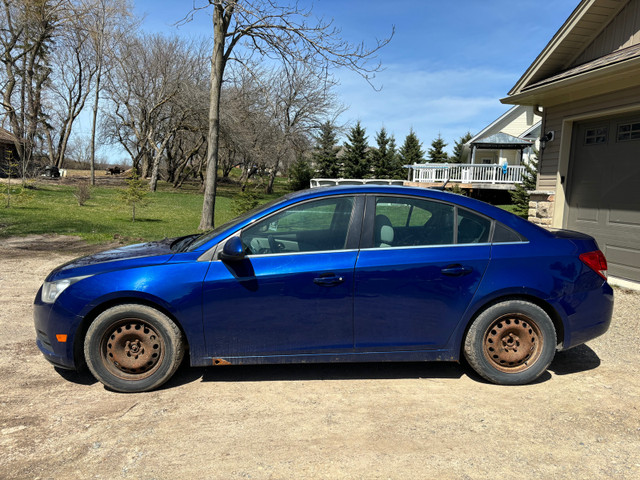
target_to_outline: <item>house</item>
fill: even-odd
[[[0,176],[7,176],[11,165],[18,162],[18,154],[15,145],[17,141],[16,137],[8,131],[0,127]],[[15,165],[12,170],[12,174],[16,169]]]
[[[536,112],[532,106],[514,106],[472,138],[465,144],[462,157],[464,164],[446,164],[430,163],[407,166],[411,169],[408,184],[420,186],[441,186],[445,183],[450,184],[459,184],[460,188],[479,194],[481,190],[513,190],[516,184],[521,182],[525,164],[534,153],[540,133],[540,112]]]
[[[465,145],[464,152],[468,163],[473,164],[521,165],[528,162],[529,158],[537,147],[536,143],[540,135],[541,119],[538,113],[530,106],[517,106],[513,107],[473,137]]]
[[[537,189],[531,196],[530,220],[547,226],[581,231],[595,237],[608,260],[610,276],[613,282],[631,287],[640,287],[640,0],[582,0],[570,16],[502,101],[506,104],[529,106],[542,113],[542,138]]]

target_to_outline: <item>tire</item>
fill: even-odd
[[[521,300],[511,300],[492,305],[481,313],[472,324],[465,338],[464,345],[465,358],[477,373],[490,382],[502,385],[520,385],[530,383],[540,376],[547,369],[554,357],[556,349],[556,332],[552,321],[545,311],[537,305]]]
[[[173,375],[180,364],[184,355],[184,344],[180,330],[174,322],[162,313],[148,306],[133,304],[126,304],[113,307],[100,314],[89,326],[84,343],[84,354],[87,365],[92,374],[107,387],[115,391],[128,393],[149,391],[163,384]]]

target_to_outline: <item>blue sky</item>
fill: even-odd
[[[500,102],[576,7],[579,0],[557,0],[547,3],[536,0],[460,0],[452,2],[433,0],[299,0],[302,6],[312,6],[316,16],[334,19],[334,24],[342,29],[343,38],[354,43],[364,42],[370,44],[388,35],[395,25],[395,37],[377,56],[386,70],[377,75],[374,84],[382,90],[376,92],[359,76],[346,70],[333,71],[340,84],[337,90],[341,100],[349,109],[338,119],[343,123],[352,124],[359,120],[366,129],[370,145],[375,144],[374,135],[383,125],[401,145],[411,128],[416,132],[426,150],[434,138],[440,133],[448,144],[449,152],[455,140],[468,131],[476,133],[509,109]],[[188,37],[211,36],[211,15],[207,10],[198,12],[191,23],[178,28],[174,25],[190,11],[193,1],[135,0],[135,13],[146,16],[141,26],[145,31],[173,33]],[[203,4],[207,0],[195,0]]]

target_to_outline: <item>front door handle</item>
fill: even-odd
[[[450,265],[442,269],[441,268],[441,273],[448,276],[461,276],[466,275],[472,272],[474,270],[470,267],[457,264],[453,264],[455,265]]]
[[[331,272],[327,274],[323,274],[318,277],[314,278],[314,283],[321,286],[334,286],[340,284],[345,280],[342,276],[337,276]]]

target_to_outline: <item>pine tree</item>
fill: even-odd
[[[422,145],[419,140],[414,131],[411,128],[410,132],[405,139],[405,141],[399,152],[403,164],[411,165],[411,164],[424,162],[424,152],[422,149]]]
[[[386,129],[383,126],[376,136],[377,149],[373,150],[371,155],[375,178],[379,178],[384,179],[393,178],[395,165],[395,160],[397,155],[395,149],[395,142],[394,138],[387,135]]]
[[[461,136],[459,140],[454,142],[454,147],[452,155],[449,159],[450,162],[455,163],[463,163],[463,158],[464,144],[468,142],[473,136],[469,131],[465,135]]]
[[[291,188],[295,191],[306,189],[310,187],[310,181],[313,177],[313,171],[306,160],[305,161],[302,157],[289,167],[289,183]]]
[[[428,158],[429,162],[434,163],[446,163],[448,160],[448,154],[443,150],[447,145],[442,138],[440,134],[438,134],[438,137],[431,142],[431,147],[428,151]]]
[[[119,191],[122,202],[132,207],[132,221],[135,222],[136,214],[136,206],[140,207],[146,205],[147,202],[146,197],[148,193],[148,188],[143,180],[142,181],[138,175],[135,166],[132,170],[131,177],[125,181],[127,182],[128,188]]]
[[[524,218],[528,218],[529,202],[529,191],[535,190],[537,182],[538,164],[538,152],[534,150],[534,154],[529,157],[529,162],[524,164],[525,168],[525,172],[523,172],[523,182],[519,184],[516,184],[515,190],[510,192],[512,203],[514,206],[513,212],[518,215]]]
[[[343,158],[344,168],[344,177],[353,179],[360,178],[365,178],[370,173],[370,157],[367,151],[368,147],[365,129],[361,125],[358,121],[355,126],[352,128],[347,136],[347,143],[344,144],[345,154]]]
[[[328,121],[320,125],[320,133],[316,139],[316,146],[312,156],[317,171],[317,175],[322,178],[338,178],[340,174],[340,166],[337,157],[337,143],[335,126]]]
[[[402,158],[400,154],[398,153],[396,145],[395,137],[391,136],[389,141],[388,150],[393,153],[391,161],[391,169],[389,174],[389,178],[394,179],[406,179],[407,175],[407,169],[403,168],[404,163]]]

